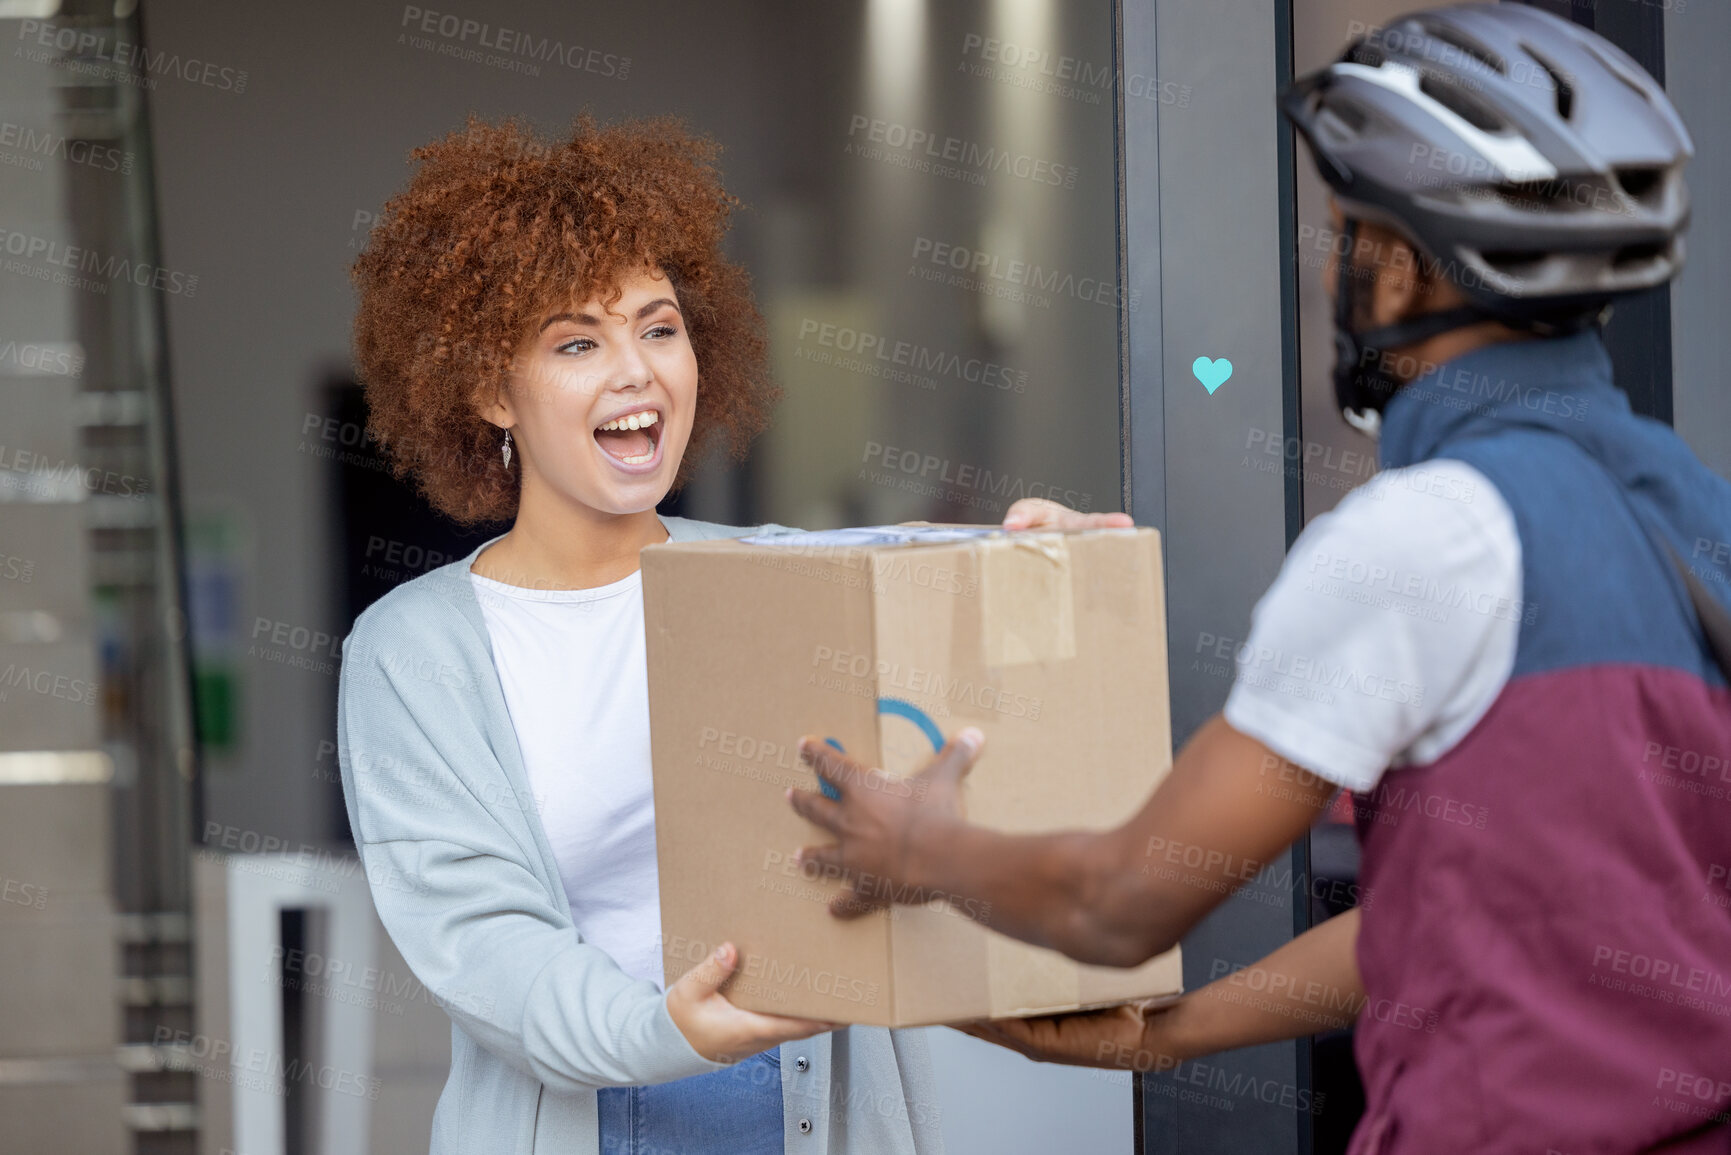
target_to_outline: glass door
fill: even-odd
[[[1349,40],[1424,4],[1408,0],[1225,0],[1205,6],[1147,0],[1120,0],[1119,59],[1124,77],[1158,77],[1143,89],[1186,94],[1184,99],[1140,101],[1120,92],[1120,204],[1127,290],[1140,304],[1122,311],[1129,507],[1139,520],[1166,532],[1175,742],[1222,705],[1252,607],[1299,531],[1376,471],[1375,445],[1346,426],[1333,400],[1331,316],[1319,273],[1331,243],[1323,186],[1276,114],[1275,94],[1287,80],[1335,59]],[[1606,335],[1619,378],[1637,410],[1667,421],[1719,472],[1731,475],[1731,401],[1720,370],[1731,350],[1722,317],[1731,291],[1731,223],[1709,210],[1731,170],[1731,120],[1713,47],[1731,33],[1731,8],[1680,2],[1593,5],[1569,0],[1530,1],[1608,36],[1666,83],[1695,138],[1697,157],[1689,173],[1697,207],[1686,271],[1674,286],[1621,304]],[[1138,1152],[1343,1152],[1363,1105],[1347,1031],[1293,1044],[1247,1049],[1139,1081]],[[1186,986],[1192,990],[1348,907],[1358,873],[1357,846],[1350,825],[1330,814],[1286,863],[1275,864],[1185,940]],[[1221,358],[1231,360],[1231,375],[1218,385]]]

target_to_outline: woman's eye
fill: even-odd
[[[579,352],[585,352],[597,346],[591,338],[581,337],[557,346],[557,351],[562,353]]]
[[[669,337],[675,335],[677,331],[675,327],[669,324],[664,324],[655,325],[646,335],[647,337],[657,339]]]

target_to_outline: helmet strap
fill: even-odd
[[[1358,279],[1354,257],[1360,221],[1350,217],[1345,225],[1346,253],[1338,259],[1334,322],[1336,359],[1333,375],[1337,401],[1347,422],[1374,438],[1379,431],[1381,410],[1404,383],[1385,368],[1386,353],[1493,318],[1487,311],[1470,304],[1425,314],[1361,333],[1356,327],[1358,313]]]

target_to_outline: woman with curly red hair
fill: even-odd
[[[550,143],[519,123],[470,120],[466,128],[413,152],[419,164],[406,190],[388,203],[353,271],[359,290],[354,347],[370,410],[370,430],[401,476],[411,477],[431,504],[461,523],[511,519],[511,528],[459,561],[398,587],[361,615],[344,647],[338,725],[345,804],[381,918],[402,956],[453,1019],[451,1073],[433,1120],[432,1152],[594,1152],[740,1155],[801,1150],[919,1155],[940,1150],[929,1061],[920,1035],[783,1018],[736,1009],[717,988],[740,961],[730,943],[668,986],[661,953],[639,550],[650,543],[750,532],[656,514],[656,507],[716,438],[738,454],[765,424],[771,399],[762,326],[744,271],[719,252],[732,204],[715,169],[716,146],[668,120],[600,127],[584,117],[565,140]]]

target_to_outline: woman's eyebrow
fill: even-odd
[[[636,317],[640,320],[659,308],[665,306],[671,306],[678,312],[677,302],[670,298],[660,297],[647,303],[637,311]]]
[[[598,319],[588,313],[561,313],[548,317],[542,324],[538,332],[560,321],[571,321],[592,326],[600,324]],[[677,302],[670,298],[662,297],[648,302],[637,311],[636,319],[642,319],[660,307],[671,306],[678,312]]]

